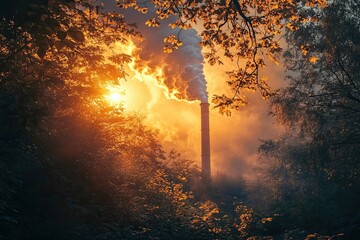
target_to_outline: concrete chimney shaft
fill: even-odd
[[[202,156],[201,154],[202,159],[201,164],[202,172],[202,176],[204,180],[210,180],[211,175],[210,160],[210,145],[209,116],[209,103],[202,103],[200,104],[201,108],[201,148]]]

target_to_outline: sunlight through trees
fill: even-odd
[[[359,237],[360,170],[359,157],[360,129],[359,119],[360,85],[360,41],[360,6],[357,1],[291,0],[266,1],[234,0],[204,1],[153,1],[115,0],[119,11],[105,11],[102,1],[56,0],[21,0],[0,2],[0,239],[16,240],[21,239],[250,239],[355,239]],[[157,129],[143,120],[147,117],[124,110],[128,97],[121,84],[129,76],[127,71],[133,71],[133,76],[161,88],[168,98],[186,102],[207,101],[206,84],[203,72],[201,51],[192,47],[183,59],[194,59],[194,64],[184,65],[184,76],[196,72],[198,79],[192,83],[203,90],[196,94],[188,91],[189,83],[170,81],[166,77],[166,64],[150,68],[139,56],[141,33],[119,10],[134,9],[144,14],[153,9],[154,16],[145,22],[148,27],[155,28],[162,26],[164,18],[170,21],[167,27],[182,32],[197,26],[200,33],[204,57],[210,64],[221,64],[228,58],[235,64],[227,70],[229,93],[213,96],[213,102],[223,115],[239,109],[247,103],[244,91],[259,91],[264,98],[270,99],[270,111],[287,132],[274,139],[263,140],[259,150],[258,181],[250,182],[218,174],[210,184],[205,184],[193,159],[185,159],[177,149],[165,151]],[[288,85],[274,92],[269,86],[267,78],[261,72],[268,60],[286,64]],[[175,34],[163,38],[163,50],[172,55],[189,43]],[[283,53],[280,38],[286,39],[287,48]],[[174,109],[174,119],[179,117]],[[140,99],[140,92],[133,92]]]

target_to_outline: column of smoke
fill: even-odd
[[[209,179],[211,174],[210,169],[210,147],[209,124],[209,107],[205,76],[203,72],[203,57],[201,52],[201,48],[199,44],[201,40],[198,35],[197,31],[193,29],[185,30],[179,32],[179,29],[171,29],[168,24],[177,20],[172,18],[162,21],[160,27],[148,27],[144,24],[146,20],[155,17],[155,8],[148,4],[149,10],[147,14],[142,14],[134,10],[128,9],[122,12],[129,23],[135,23],[145,39],[139,43],[139,51],[140,60],[137,61],[136,66],[140,70],[148,66],[150,70],[159,66],[163,66],[164,83],[169,90],[170,94],[175,93],[176,98],[192,101],[197,100],[201,100],[201,130],[202,174],[204,179]],[[163,39],[172,34],[178,35],[183,44],[179,49],[170,54],[163,53]]]

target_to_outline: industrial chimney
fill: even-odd
[[[202,173],[202,177],[204,181],[208,181],[211,179],[210,158],[210,141],[209,120],[209,103],[205,102],[204,102],[200,104],[201,108],[201,150],[202,154],[201,156],[202,158],[201,163]]]

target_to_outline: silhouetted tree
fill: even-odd
[[[0,239],[13,239],[196,239],[235,238],[252,235],[248,227],[255,224],[251,210],[242,204],[235,204],[232,217],[227,216],[213,201],[199,202],[192,193],[192,183],[200,179],[199,172],[192,162],[183,159],[173,151],[167,157],[157,139],[156,132],[143,124],[141,117],[126,114],[121,105],[109,105],[104,98],[107,84],[118,84],[125,75],[123,66],[132,58],[111,46],[116,42],[126,43],[126,37],[135,37],[139,34],[118,14],[105,12],[92,1],[17,1],[7,5],[1,4],[0,37],[0,171]]]
[[[289,44],[289,48],[284,55],[287,68],[289,72],[289,86],[281,90],[272,98],[271,105],[272,112],[279,121],[288,127],[288,133],[278,139],[265,141],[260,150],[263,159],[269,167],[268,178],[273,180],[277,190],[276,195],[279,199],[279,205],[295,218],[301,219],[302,224],[322,227],[326,226],[330,229],[344,229],[348,237],[354,237],[360,235],[355,226],[359,221],[360,172],[359,147],[360,128],[358,123],[359,115],[360,58],[359,43],[360,30],[359,5],[356,1],[334,1],[321,12],[315,12],[309,8],[299,13],[310,18],[314,13],[318,17],[312,21],[301,24],[296,32],[287,32],[287,40]]]
[[[279,40],[286,29],[297,30],[303,22],[309,20],[309,15],[303,16],[301,9],[310,9],[313,13],[312,18],[316,18],[317,12],[326,5],[326,1],[313,0],[297,1],[290,0],[268,1],[259,1],[247,0],[243,1],[233,0],[205,1],[160,1],[156,0],[144,2],[133,0],[117,0],[118,5],[122,8],[134,8],[143,13],[147,13],[150,3],[156,7],[156,17],[148,20],[146,24],[151,27],[157,27],[161,24],[161,20],[173,16],[175,20],[168,25],[173,28],[178,28],[182,31],[201,24],[200,33],[202,39],[201,44],[207,51],[204,56],[210,64],[223,64],[223,57],[235,62],[235,69],[227,72],[229,78],[227,82],[232,92],[230,96],[225,95],[215,95],[213,101],[222,113],[228,113],[230,109],[237,109],[246,103],[243,90],[259,90],[266,99],[271,92],[267,84],[267,78],[262,76],[258,71],[265,66],[266,59],[278,62],[281,51]],[[173,35],[164,39],[164,52],[170,52],[182,46],[180,36]]]

